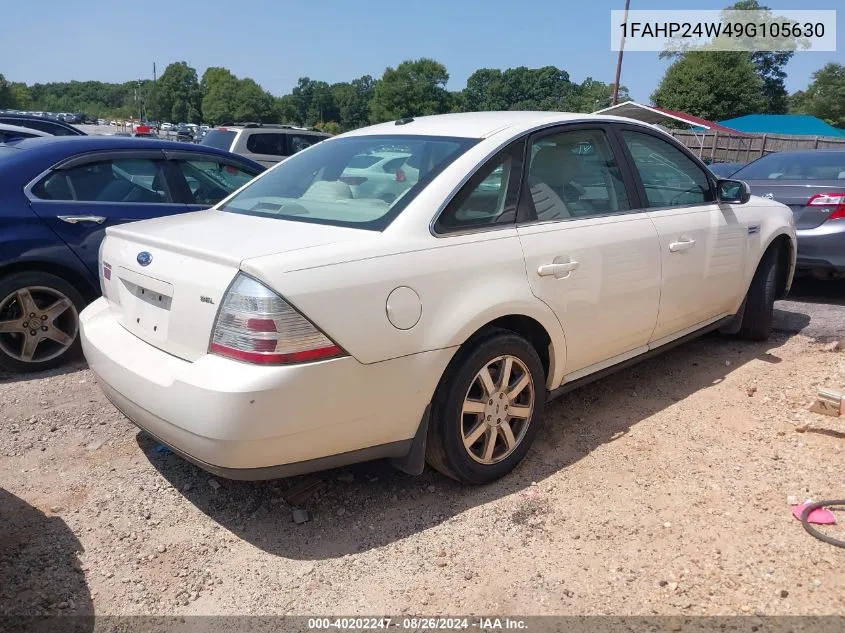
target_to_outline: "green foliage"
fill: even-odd
[[[417,60],[403,62],[395,68],[388,67],[379,83],[375,86],[370,104],[370,118],[373,123],[413,116],[420,116],[449,112],[449,98],[445,87],[449,77],[446,67],[432,59],[422,58]]]
[[[183,61],[169,64],[159,79],[156,88],[154,114],[153,118],[160,120],[170,120],[174,122],[188,122],[201,123],[200,111],[202,98],[196,70]]]
[[[837,127],[845,128],[845,65],[831,62],[812,75],[812,80],[806,91],[794,93],[790,98],[790,104],[792,112],[807,113],[818,117]]]
[[[652,95],[652,100],[656,106],[683,111],[708,119],[716,121],[764,111],[767,104],[763,95],[763,81],[758,74],[748,54],[744,52],[719,52],[693,51],[682,54],[667,70],[657,89]]]

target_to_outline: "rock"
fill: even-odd
[[[474,576],[473,571],[469,570],[465,572],[464,577],[467,581],[471,580],[473,577]]]
[[[64,507],[60,505],[55,505],[50,508],[51,512],[56,513],[60,513],[65,511]]]
[[[294,509],[292,513],[292,519],[295,524],[303,524],[310,521],[312,518],[311,514],[308,510],[302,509]]]
[[[664,580],[662,580],[658,582],[659,586],[664,587],[668,585],[668,581]]]
[[[789,596],[789,592],[785,589],[780,591],[780,597],[781,599],[785,599]]]
[[[344,515],[346,511],[345,508],[341,507],[339,507],[336,511],[337,516],[342,516]]]
[[[434,485],[430,485],[427,487],[427,491],[430,493],[434,493],[436,489]]]
[[[794,428],[795,432],[801,433],[805,433],[810,427],[811,426],[807,423],[803,423],[803,424],[798,425]]]
[[[219,490],[221,486],[219,482],[217,480],[213,479],[209,479],[208,484],[212,489],[215,493]]]
[[[741,606],[741,611],[744,611],[742,612],[747,613],[751,611],[752,610],[751,606],[746,604]]]
[[[671,528],[672,525],[670,521],[669,523],[668,521],[663,524],[664,529],[665,528]]]
[[[165,553],[167,550],[166,546],[162,544],[161,544],[157,546],[157,552],[160,553]]]
[[[732,366],[731,365],[731,361],[730,360],[726,360],[725,362],[725,366],[728,367]]]
[[[440,558],[436,561],[436,565],[439,567],[444,567],[448,564],[446,560],[442,558]]]
[[[799,502],[797,497],[794,495],[788,495],[787,498],[787,504],[791,506],[798,505]]]
[[[58,429],[58,427],[54,425],[53,424],[50,428],[50,431],[53,432],[57,431]]]
[[[833,341],[822,346],[822,350],[826,352],[833,352],[840,351],[841,345],[839,341]]]
[[[189,492],[193,487],[192,483],[189,482],[185,484],[182,491]]]
[[[749,397],[753,397],[753,396],[757,391],[757,387],[755,386],[751,386],[746,389],[746,392]]]

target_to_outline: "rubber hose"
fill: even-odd
[[[831,501],[823,501],[811,504],[804,509],[801,516],[801,522],[805,530],[817,539],[840,548],[845,548],[845,541],[841,540],[835,539],[819,531],[809,524],[808,518],[811,512],[825,506],[845,506],[845,500],[835,500]]]

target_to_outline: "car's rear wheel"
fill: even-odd
[[[41,272],[23,272],[10,275],[0,280],[0,367],[14,372],[31,372],[49,369],[64,363],[79,354],[81,348],[79,340],[79,313],[85,305],[85,299],[71,284],[54,275]]]
[[[521,336],[505,330],[493,330],[475,340],[455,359],[441,382],[434,399],[426,453],[428,463],[442,473],[463,483],[482,484],[496,480],[513,470],[526,455],[538,430],[546,399],[545,374],[540,358],[531,344]]]
[[[774,305],[777,293],[778,259],[776,250],[771,249],[766,252],[757,269],[751,283],[746,300],[746,304],[739,336],[748,340],[763,341],[768,340],[772,328]]]

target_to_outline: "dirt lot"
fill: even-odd
[[[845,352],[824,351],[824,343],[843,335],[843,307],[812,303],[781,303],[777,317],[780,329],[767,344],[746,344],[711,335],[566,396],[548,407],[546,423],[525,463],[511,476],[488,487],[464,488],[430,471],[414,479],[377,463],[276,482],[244,483],[217,480],[159,447],[124,420],[103,397],[84,364],[47,375],[27,377],[0,374],[0,613],[195,614],[263,613],[426,614],[833,614],[845,612],[845,553],[810,537],[791,516],[787,498],[843,498],[845,420],[817,416],[805,410],[819,386],[845,387]],[[303,504],[315,516],[309,524],[293,524],[287,495],[312,480],[323,487]],[[830,532],[844,538],[841,525]]]

